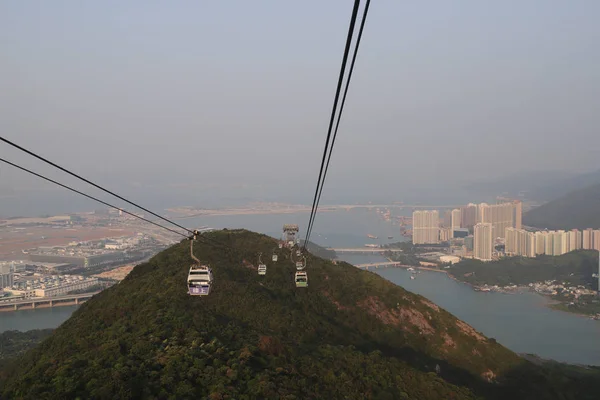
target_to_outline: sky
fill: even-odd
[[[352,7],[352,1],[150,1],[13,1],[0,2],[0,127],[1,135],[105,186],[133,196],[158,197],[173,205],[253,199],[293,200],[307,204],[312,202]],[[323,196],[324,202],[381,195],[397,198],[424,198],[455,189],[466,182],[542,170],[590,171],[599,168],[600,33],[598,1],[518,0],[483,2],[475,0],[403,2],[380,0],[371,5]],[[41,199],[74,199],[60,189],[0,164],[0,213],[11,213],[18,205],[35,210]],[[0,156],[81,188],[89,189],[0,143]]]

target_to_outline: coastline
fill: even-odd
[[[566,309],[555,307],[560,305],[564,306],[566,302],[557,299],[550,295],[540,293],[533,290],[528,286],[516,286],[514,290],[509,289],[495,290],[482,290],[485,286],[478,286],[469,282],[463,281],[457,278],[449,272],[443,271],[440,272],[446,272],[449,277],[456,281],[464,284],[470,286],[472,290],[482,292],[490,292],[508,294],[522,293],[525,291],[538,294],[547,300],[545,306],[553,310],[567,313],[590,319],[594,319],[592,314],[586,314],[569,310],[567,307]]]

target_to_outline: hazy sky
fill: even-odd
[[[312,199],[352,5],[352,1],[313,1],[20,1],[0,1],[0,129],[2,135],[104,184],[126,190],[137,185],[164,191],[168,184],[193,183],[199,191],[211,187],[215,198],[234,195],[244,184],[261,189],[264,196],[306,193],[306,204]],[[600,2],[596,0],[412,1],[383,0],[372,3],[324,195],[381,190],[401,193],[407,187],[429,191],[454,182],[542,169],[590,170],[599,168],[600,127]],[[51,188],[0,166],[0,197],[22,189]],[[47,168],[0,144],[0,155],[49,174]]]

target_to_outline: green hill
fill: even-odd
[[[475,259],[465,259],[451,266],[448,271],[458,280],[479,286],[486,284],[503,286],[516,285],[523,285],[550,280],[556,280],[574,286],[582,285],[593,290],[598,290],[598,280],[591,275],[598,271],[598,252],[589,250],[579,250],[556,256],[539,255],[535,258],[523,257],[509,257],[489,262],[485,262]]]
[[[360,399],[459,399],[488,398],[585,399],[584,393],[597,393],[600,385],[586,374],[577,372],[568,377],[561,372],[543,369],[521,358],[422,297],[408,292],[375,274],[341,263],[336,264],[313,256],[308,257],[309,288],[295,288],[293,281],[294,267],[286,250],[276,263],[268,262],[267,276],[258,277],[255,265],[257,252],[268,254],[275,246],[272,238],[242,230],[213,232],[204,236],[230,247],[197,243],[195,255],[212,266],[215,280],[211,295],[204,297],[187,296],[186,277],[191,260],[187,241],[176,245],[135,268],[122,282],[102,292],[84,304],[47,339],[4,372],[0,390],[0,398],[46,399],[103,398],[135,399],[139,398],[282,399],[337,398]]]
[[[36,345],[51,334],[53,330],[51,329],[43,329],[39,330],[32,330],[25,332],[13,331],[7,331],[0,333],[0,368],[3,365],[20,356],[28,350]]]
[[[531,210],[523,216],[523,224],[539,228],[556,229],[573,229],[600,228],[600,184],[596,184],[570,193],[555,200],[551,201]]]

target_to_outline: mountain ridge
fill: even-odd
[[[470,183],[462,186],[463,188],[473,195],[488,197],[494,197],[502,195],[506,196],[519,197],[537,202],[547,202],[560,197],[577,190],[600,183],[600,170],[596,170],[582,173],[578,173],[558,170],[559,171],[531,171],[489,180]]]
[[[589,228],[600,229],[600,224],[600,183],[580,189],[576,190],[533,209],[524,214],[522,222],[526,225],[538,228],[557,229],[584,229]]]

